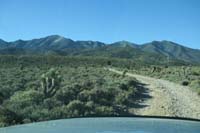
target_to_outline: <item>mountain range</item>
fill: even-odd
[[[174,60],[187,62],[190,63],[200,63],[200,49],[194,49],[183,46],[174,42],[168,41],[153,41],[148,43],[142,44],[136,44],[131,42],[125,41],[121,41],[110,44],[105,43],[97,41],[74,41],[70,39],[57,35],[52,35],[38,39],[26,40],[19,40],[11,42],[7,42],[1,39],[0,40],[0,54],[23,55],[31,54],[48,55],[50,54],[57,55],[84,56],[94,56],[124,58],[132,59],[137,60],[144,60],[148,62],[154,62]]]

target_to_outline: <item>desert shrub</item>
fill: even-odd
[[[30,91],[21,91],[17,92],[7,101],[3,104],[4,109],[5,108],[14,114],[15,115],[10,115],[11,118],[6,118],[7,120],[12,119],[14,120],[18,123],[23,123],[23,120],[26,119],[30,119],[31,117],[31,113],[35,111],[35,107],[41,104],[43,100],[43,94],[37,91],[33,90],[28,90]],[[18,121],[15,120],[16,118],[20,118],[21,120],[18,119]]]
[[[127,84],[129,86],[137,86],[138,85],[138,81],[136,79],[132,79],[128,81]]]
[[[63,104],[59,101],[55,99],[57,98],[47,98],[43,100],[42,106],[47,109],[50,110],[58,106],[61,106]]]
[[[23,119],[23,123],[25,124],[33,122],[29,119]]]
[[[123,83],[119,85],[119,88],[122,90],[128,90],[128,85],[124,83]]]
[[[114,114],[114,110],[113,107],[105,106],[99,106],[95,108],[95,114],[98,116],[109,116]]]
[[[74,100],[70,102],[67,106],[68,115],[69,117],[73,117],[84,116],[85,109],[86,107],[84,103],[78,100]]]
[[[70,89],[66,88],[68,89],[63,89],[58,91],[58,92],[55,96],[57,100],[61,102],[63,104],[67,104],[72,100],[76,98],[77,93],[73,91],[73,90],[69,88]]]
[[[2,92],[0,92],[0,104],[2,104],[4,99],[4,96]]]
[[[85,90],[81,91],[78,95],[78,100],[86,102],[87,101],[92,99],[91,97],[90,99],[91,93],[89,90]]]
[[[199,88],[197,94],[198,92],[199,97],[200,95],[200,88]]]
[[[194,89],[197,93],[199,96],[200,94],[200,79],[195,80],[191,81],[190,87],[191,85],[192,89],[193,87]]]
[[[191,73],[191,74],[196,76],[200,76],[200,71],[196,70],[193,70]]]
[[[9,126],[8,123],[4,122],[3,119],[5,119],[0,116],[0,127],[4,127]]]
[[[37,105],[41,103],[42,102],[44,97],[43,94],[35,90],[31,90],[27,91],[19,91],[14,94],[7,102],[6,105],[12,110],[16,111],[20,111],[22,109],[26,108],[26,107],[31,105],[34,106],[32,105]]]
[[[102,105],[109,104],[110,100],[109,102],[110,97],[106,90],[104,89],[99,88],[95,88],[90,91],[89,100]]]
[[[189,81],[182,81],[181,85],[182,84],[184,86],[188,86],[190,84]]]
[[[39,107],[34,110],[35,111],[30,112],[29,119],[30,117],[31,121],[44,121],[49,120],[50,116],[49,110],[45,108],[41,108],[43,107],[39,108]],[[26,120],[28,117],[27,115],[27,117]]]
[[[124,92],[120,93],[115,97],[115,103],[119,105],[126,105],[128,102],[128,94]]]
[[[191,84],[190,85],[195,88],[200,88],[200,80],[195,80],[191,81]]]
[[[6,126],[14,124],[18,124],[22,123],[23,118],[11,110],[4,107],[0,107],[0,122],[1,126]]]

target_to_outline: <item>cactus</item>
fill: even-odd
[[[58,71],[52,68],[53,69],[51,69],[46,73],[41,76],[41,85],[43,92],[45,96],[46,97],[48,98],[54,96],[56,94],[57,90],[59,90],[61,86],[62,79],[61,76],[60,76]]]

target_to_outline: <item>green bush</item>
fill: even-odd
[[[182,84],[184,86],[188,86],[190,84],[189,81],[182,81],[181,85]]]
[[[198,92],[197,92],[199,96],[200,94],[200,88],[196,90],[198,90]]]
[[[114,114],[114,112],[113,107],[103,106],[98,106],[100,107],[96,107],[95,110],[95,114],[98,116],[109,116]]]
[[[195,88],[200,88],[200,80],[195,80],[191,81],[191,84],[190,85]]]
[[[89,90],[85,90],[81,91],[78,95],[78,99],[81,101],[85,102],[92,99],[93,98],[90,98],[92,94],[91,93]]]
[[[74,100],[70,102],[67,106],[67,110],[69,114],[69,117],[73,117],[84,116],[85,109],[86,107],[83,102],[82,102],[78,100]]]
[[[128,102],[128,97],[129,97],[128,93],[124,92],[120,93],[115,97],[115,103],[118,105],[126,105]]]
[[[31,105],[33,106],[36,105],[40,104],[43,100],[44,99],[44,95],[38,91],[34,90],[30,90],[26,91],[19,91],[14,94],[7,102],[6,104],[8,108],[9,107],[12,110],[20,112],[20,110],[25,108]]]

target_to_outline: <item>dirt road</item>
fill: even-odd
[[[150,77],[128,73],[125,75],[132,77],[134,77],[142,83],[146,85],[145,86],[148,90],[148,95],[152,98],[145,100],[140,104],[145,105],[141,108],[134,108],[130,110],[132,112],[137,115],[144,115],[165,116],[174,116],[190,118],[200,119],[200,96],[199,96],[194,92],[193,92],[187,87],[176,84],[169,81],[158,79],[157,79]],[[122,74],[122,72],[111,68],[107,70],[120,74]]]

